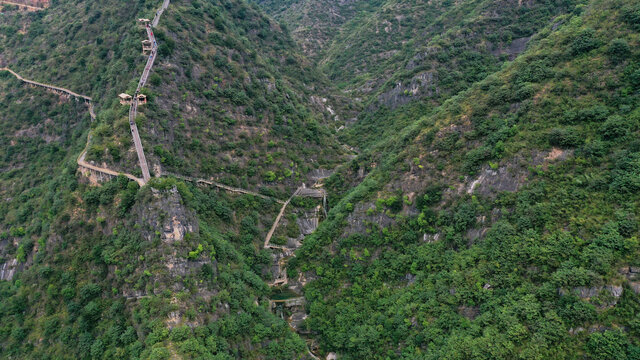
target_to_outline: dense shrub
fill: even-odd
[[[596,38],[596,32],[592,29],[585,29],[578,34],[574,39],[570,45],[569,50],[570,54],[575,56],[583,54],[592,50],[598,47],[600,43]]]
[[[627,42],[623,39],[614,39],[609,45],[608,50],[607,48],[607,53],[612,62],[618,63],[624,60],[629,56],[630,52],[630,48]]]
[[[574,147],[582,144],[583,140],[578,131],[572,128],[555,128],[550,131],[549,136],[549,142],[551,145],[566,148]]]
[[[630,125],[626,119],[618,115],[610,117],[604,122],[600,128],[600,133],[603,139],[610,140],[626,135],[630,129]]]

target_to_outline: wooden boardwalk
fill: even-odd
[[[87,96],[76,93],[68,89],[48,84],[42,83],[24,78],[12,70],[6,67],[0,69],[0,71],[8,71],[18,79],[28,84],[44,88],[58,93],[62,93],[70,96],[76,98],[84,100],[88,102],[92,101],[92,98]]]
[[[29,5],[18,3],[10,1],[0,0],[0,5],[3,4],[12,5],[16,6],[20,8],[24,8],[30,11],[38,11],[43,10],[46,8]]]
[[[143,179],[138,178],[133,175],[116,171],[106,168],[93,165],[85,161],[86,154],[91,140],[91,136],[89,134],[85,148],[78,158],[77,163],[81,172],[88,174],[92,173],[97,174],[105,178],[111,178],[123,175],[141,185],[144,185]],[[46,84],[26,79],[15,72],[8,68],[0,68],[0,71],[7,71],[14,75],[18,79],[23,82],[35,86],[42,87],[48,90],[57,93],[61,93],[76,98],[81,99],[86,101],[88,105],[88,109],[92,122],[95,121],[96,117],[91,97],[90,97],[76,93],[68,89],[48,84]]]
[[[144,184],[150,180],[150,174],[148,165],[139,133],[135,120],[137,116],[138,100],[138,95],[146,83],[155,61],[157,54],[158,46],[152,28],[157,26],[161,16],[170,3],[170,0],[164,0],[164,1],[161,7],[157,12],[150,26],[148,24],[145,28],[148,39],[152,45],[151,53],[147,59],[143,72],[139,80],[136,91],[133,97],[129,113],[129,123],[135,149],[138,157],[141,170],[143,176]]]

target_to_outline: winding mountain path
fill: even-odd
[[[96,115],[94,109],[92,98],[88,96],[76,93],[71,90],[61,87],[30,80],[23,77],[9,68],[3,66],[0,71],[6,71],[10,73],[19,80],[30,85],[38,86],[57,93],[63,93],[72,97],[85,100],[87,103],[92,122],[96,120]],[[77,162],[80,167],[86,170],[93,171],[109,177],[114,177],[123,175],[143,186],[147,181],[130,174],[121,172],[107,168],[93,165],[85,161],[86,154],[91,140],[91,135],[88,136],[87,144],[85,148],[78,158]],[[167,174],[183,180],[213,186],[231,192],[256,196],[261,198],[273,200],[284,205],[285,201],[244,189],[230,186],[213,181],[174,174],[167,173]],[[134,136],[134,142],[139,144],[141,151],[142,147],[139,136]],[[143,74],[144,81],[141,77],[141,84],[145,83],[148,76],[148,71]],[[132,133],[138,134],[137,127],[133,120]],[[137,102],[134,107],[132,102],[132,110],[137,113]],[[146,165],[146,160],[142,150],[143,163]],[[165,3],[170,2],[165,0]]]
[[[229,186],[224,184],[209,180],[197,178],[181,175],[165,172],[164,174],[169,175],[182,180],[199,184],[203,184],[212,186],[220,188],[225,190],[231,192],[250,195],[274,201],[281,204],[285,204],[285,202],[279,199],[265,195],[252,191],[240,188]]]
[[[150,180],[150,174],[136,122],[138,103],[138,96],[141,90],[145,86],[157,56],[158,45],[152,29],[157,26],[164,11],[168,8],[170,0],[164,0],[162,6],[156,13],[150,25],[145,27],[149,39],[152,45],[151,53],[146,62],[144,70],[141,76],[129,110],[129,124],[143,177],[142,179],[130,174],[120,172],[88,163],[85,159],[92,137],[90,132],[88,136],[86,146],[78,158],[77,163],[80,171],[86,174],[93,172],[108,177],[116,177],[122,175],[136,182],[142,187]],[[302,196],[322,199],[326,217],[326,192],[322,189],[309,189],[304,186],[298,187],[290,197],[285,201],[244,189],[229,186],[213,181],[172,174],[167,174],[177,178],[200,184],[210,185],[231,192],[245,194],[275,201],[283,205],[282,206],[264,241],[264,248],[283,251],[286,255],[278,261],[279,272],[284,273],[284,277],[275,280],[268,286],[280,286],[289,284],[286,271],[282,272],[287,257],[292,255],[291,249],[283,246],[271,245],[270,242],[291,200],[296,196]],[[92,122],[96,120],[96,116],[91,97],[79,94],[67,89],[26,79],[5,66],[0,71],[8,71],[18,79],[28,84],[45,88],[51,91],[64,94],[87,102],[89,112]],[[304,296],[294,299],[284,300],[285,304],[294,301],[301,304],[304,300]],[[314,359],[320,359],[307,347],[308,354]],[[0,0],[0,3],[10,3],[10,2]],[[272,304],[279,301],[270,301]],[[21,4],[14,5],[27,6]]]
[[[92,122],[96,120],[96,116],[91,97],[90,97],[76,93],[68,89],[27,79],[8,68],[0,68],[0,71],[8,71],[18,79],[23,82],[31,85],[38,86],[57,93],[63,93],[69,96],[81,99],[87,101],[89,112]],[[144,183],[143,179],[138,178],[130,174],[120,172],[110,169],[93,165],[85,161],[86,154],[91,140],[91,134],[89,134],[85,148],[78,158],[77,163],[81,171],[90,172],[94,172],[107,177],[115,177],[121,175],[123,175],[130,179],[135,181],[142,186]]]
[[[1,0],[0,0],[0,4],[4,4],[17,6],[20,8],[26,8],[27,10],[34,11],[44,10],[44,8],[40,7],[33,6],[19,3],[9,1]]]
[[[6,67],[2,67],[4,68],[0,68],[0,71],[7,71],[13,75],[18,79],[24,82],[32,85],[41,87],[57,92],[66,94],[75,98],[83,99],[88,102],[92,101],[92,98],[87,96],[76,93],[68,89],[48,84],[38,82],[31,80],[26,79],[21,76],[12,70]]]
[[[284,202],[279,213],[274,222],[266,237],[265,238],[264,244],[264,248],[271,248],[270,241],[288,205],[295,195],[299,194],[299,193],[302,188],[303,187],[299,187],[289,198],[286,202]]]
[[[79,167],[81,172],[86,171],[90,172],[94,172],[111,177],[116,177],[120,175],[123,175],[131,180],[135,181],[142,187],[145,183],[143,179],[138,178],[131,174],[118,172],[110,169],[96,166],[89,163],[85,161],[85,158],[91,138],[91,134],[89,134],[86,147],[77,159],[77,163]]]

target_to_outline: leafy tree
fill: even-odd
[[[583,54],[592,50],[600,46],[600,42],[596,38],[596,34],[594,29],[589,28],[582,31],[578,34],[572,42],[569,47],[570,54],[575,56]]]
[[[627,359],[627,354],[628,340],[625,334],[619,330],[607,330],[602,333],[598,332],[591,334],[587,343],[586,348],[588,352],[594,359],[601,360],[606,360]]]
[[[623,116],[615,115],[608,118],[605,122],[601,127],[600,132],[604,140],[610,140],[618,138],[625,135],[629,132],[630,128],[629,122],[622,117]]]
[[[623,39],[614,39],[609,45],[607,52],[612,62],[619,63],[625,60],[631,53],[630,48],[627,42]]]
[[[551,145],[558,146],[564,148],[568,148],[575,147],[583,143],[583,139],[574,128],[555,128],[550,131],[549,136],[549,142]]]

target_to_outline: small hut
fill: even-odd
[[[133,97],[125,93],[122,93],[118,96],[120,100],[120,104],[125,105],[130,105]]]
[[[139,18],[138,20],[138,24],[143,28],[145,28],[151,21],[151,20],[144,18]]]
[[[142,105],[147,103],[147,99],[146,95],[142,94],[138,94],[137,97],[137,101],[139,105]]]
[[[147,39],[142,41],[143,54],[147,54],[151,52],[152,50],[152,42],[149,40]]]

